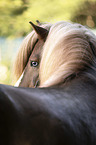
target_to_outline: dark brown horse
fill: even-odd
[[[59,88],[55,86],[54,88],[17,88],[10,86],[0,85],[0,145],[96,145],[96,72],[90,68],[89,71],[81,76],[74,79],[69,83]]]
[[[61,81],[66,82],[66,80],[69,81],[76,76],[83,73],[87,68],[92,66],[94,60],[94,56],[96,44],[96,36],[89,30],[85,27],[79,24],[75,24],[63,21],[52,24],[38,24],[39,26],[34,25],[32,22],[30,22],[34,30],[25,38],[16,58],[16,61],[14,65],[15,67],[15,75],[19,78],[21,74],[22,76],[19,80],[18,86],[26,87],[30,87],[43,86],[43,87],[55,85],[59,83],[61,83]]]

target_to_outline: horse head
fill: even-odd
[[[45,41],[49,31],[50,25],[51,24],[47,25],[49,24],[41,25],[38,21],[38,25],[36,25],[31,22],[29,22],[31,25],[33,29],[33,30],[24,40],[21,46],[21,47],[18,52],[15,62],[14,67],[14,72],[17,80],[19,77],[19,79],[15,85],[15,86],[28,87],[37,87],[39,84],[39,65],[41,57],[41,52]]]

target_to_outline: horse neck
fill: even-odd
[[[84,73],[84,75],[91,79],[94,79],[92,80],[96,81],[96,58],[95,58],[93,63],[89,69]]]
[[[62,82],[55,85],[51,86],[53,88],[57,87],[58,88],[64,88],[72,86],[75,82],[76,85],[79,81],[79,85],[80,84],[83,82],[90,82],[91,84],[91,81],[93,85],[94,84],[96,83],[96,61],[94,61],[94,63],[88,68],[87,69],[76,74],[72,74],[70,77],[66,78],[67,79]]]

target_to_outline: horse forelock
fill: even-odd
[[[93,52],[94,46],[96,49],[96,36],[89,30],[85,27],[79,24],[74,24],[67,22],[61,22],[54,24],[50,29],[49,34],[43,48],[41,61],[40,68],[40,86],[42,87],[46,87],[58,84],[65,80],[73,74],[75,74],[86,69],[87,67],[91,67],[91,66],[93,59]],[[94,45],[93,48],[90,46],[90,42]]]
[[[26,36],[21,45],[20,49],[19,49],[14,63],[13,70],[14,75],[16,80],[19,78],[23,71],[28,61],[29,56],[32,51],[32,49],[37,39],[37,37],[34,31],[33,31],[28,35]]]

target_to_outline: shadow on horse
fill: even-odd
[[[18,79],[22,75],[19,80],[18,87],[9,86],[5,85],[0,85],[0,145],[46,145],[96,145],[96,36],[89,30],[85,27],[79,24],[75,24],[67,22],[62,21],[54,24],[41,24],[35,25],[31,22],[30,22],[34,30],[26,37],[18,54],[16,59],[15,72]],[[30,87],[32,88],[24,88],[26,87]],[[36,87],[35,89],[32,87]]]

